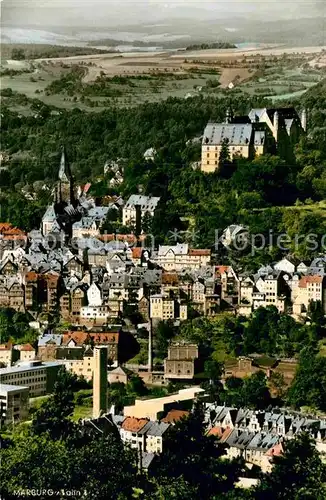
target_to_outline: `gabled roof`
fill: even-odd
[[[149,436],[160,437],[168,430],[171,424],[163,422],[164,421],[158,422],[154,421],[150,421],[138,432],[141,434],[145,434]]]
[[[158,256],[165,256],[170,252],[175,254],[176,255],[187,255],[189,250],[189,248],[188,244],[178,244],[171,246],[159,245]]]
[[[160,201],[160,197],[155,197],[140,195],[131,195],[126,204],[124,208],[132,208],[137,205],[140,205],[142,210],[154,211],[157,206],[159,201]]]
[[[217,436],[219,438],[221,438],[223,434],[224,431],[222,427],[220,426],[215,426],[210,429],[207,434],[209,437],[210,435]]]
[[[161,422],[168,423],[173,423],[177,422],[183,418],[185,418],[189,416],[189,412],[187,411],[175,409],[171,409],[167,414],[161,421]]]
[[[301,278],[298,285],[301,288],[306,288],[308,284],[322,284],[324,279],[322,276],[316,275],[308,275]]]
[[[117,367],[109,372],[109,374],[123,375],[127,375],[127,372],[120,366]]]
[[[71,331],[63,334],[63,345],[67,345],[71,340],[77,345],[84,345],[88,340],[92,340],[96,344],[102,344],[104,345],[112,343],[119,343],[119,332],[101,332],[97,333],[95,332],[75,331]]]
[[[31,346],[32,345],[28,343],[26,344],[15,345],[14,348],[22,352],[35,352],[35,349]]]

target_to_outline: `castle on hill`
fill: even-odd
[[[225,143],[228,148],[230,160],[238,156],[250,159],[268,153],[277,154],[284,158],[292,151],[294,146],[306,132],[307,126],[307,116],[305,108],[302,112],[300,117],[293,107],[287,108],[253,108],[247,116],[233,117],[228,109],[224,123],[209,122],[205,128],[202,141],[201,170],[206,173],[210,173],[219,170],[219,162],[221,150]]]

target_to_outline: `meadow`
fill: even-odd
[[[187,98],[201,94],[232,98],[233,94],[256,95],[277,101],[299,97],[326,75],[326,61],[324,52],[316,48],[307,48],[291,50],[266,48],[260,51],[235,49],[184,51],[153,53],[98,53],[47,58],[27,59],[22,61],[2,60],[1,71],[1,87],[25,95],[30,99],[38,99],[48,105],[60,108],[70,109],[77,108],[94,111],[113,106],[128,107],[147,102],[156,102],[170,97]],[[17,98],[2,96],[3,102],[12,109],[27,114],[28,110]]]

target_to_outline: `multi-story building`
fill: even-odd
[[[21,386],[6,384],[1,383],[0,388],[0,417],[1,423],[5,425],[23,421],[28,418],[29,406],[29,387],[25,386]]]
[[[128,200],[123,208],[123,225],[127,226],[131,225],[135,225],[136,222],[137,206],[140,206],[140,210],[141,218],[148,214],[153,217],[157,208],[160,198],[141,195],[132,195]]]
[[[202,365],[199,359],[199,350],[197,344],[181,343],[173,343],[168,349],[168,356],[164,361],[164,379],[177,379],[181,380],[188,379],[194,379],[197,372],[199,372]]]
[[[6,343],[8,344],[1,344],[0,347],[0,365],[3,366],[10,366],[16,361],[19,359],[19,352],[13,349],[11,342]]]
[[[63,337],[62,346],[71,347],[92,345],[107,346],[108,350],[108,360],[112,366],[117,366],[119,359],[119,346],[120,332],[101,332],[97,333],[93,332],[77,331],[72,331],[64,334]]]
[[[154,294],[156,295],[151,295],[150,300],[150,318],[155,319],[163,320],[167,320],[175,318],[175,300],[169,297],[162,294]]]
[[[231,161],[235,156],[240,156],[247,158],[254,156],[254,142],[256,133],[254,132],[253,125],[249,123],[235,124],[227,122],[223,123],[208,123],[204,131],[202,146],[201,166],[201,170],[206,173],[214,172],[220,168],[220,156],[224,143],[228,149],[229,157]],[[265,137],[260,135],[265,132],[259,132],[259,136],[260,147],[264,146]]]
[[[25,286],[25,308],[28,310],[35,310],[38,306],[38,301],[39,293],[38,289],[39,285],[39,278],[36,272],[31,271],[26,273],[23,278]]]
[[[181,271],[186,269],[195,270],[209,265],[211,257],[211,251],[208,249],[191,249],[188,244],[178,244],[173,246],[160,246],[156,257],[152,257],[152,260],[166,271]]]
[[[145,451],[145,433],[142,431],[148,423],[150,421],[146,418],[137,418],[130,416],[124,419],[121,425],[120,430],[120,435],[123,442],[127,444],[132,448]]]
[[[282,155],[286,155],[298,141],[301,135],[306,132],[307,118],[304,110],[300,119],[294,108],[279,108],[275,109],[267,108],[251,109],[251,112],[246,116],[232,118],[230,111],[228,111],[224,123],[209,122],[204,131],[202,145],[201,170],[206,173],[213,172],[220,169],[220,157],[223,147],[227,148],[229,159],[232,160],[238,156],[245,158],[253,158],[268,152],[273,153],[277,152]]]
[[[29,391],[30,397],[42,396],[46,394],[52,392],[58,371],[62,366],[62,362],[52,362],[44,363],[41,361],[32,361],[28,362],[23,362],[11,367],[3,368],[0,369],[0,383],[18,386],[25,386],[29,387]]]
[[[14,350],[18,351],[19,355],[19,358],[21,362],[28,361],[32,361],[35,359],[36,353],[35,349],[33,348],[31,344],[27,343],[27,344],[14,345]]]
[[[9,307],[18,311],[24,311],[24,288],[21,282],[18,278],[14,277],[7,279],[7,284],[8,307]]]
[[[296,295],[293,306],[293,312],[296,316],[305,315],[307,312],[311,303],[320,303],[324,312],[326,313],[326,280],[325,276],[312,275],[308,275],[301,278],[298,283],[298,287],[295,291]]]

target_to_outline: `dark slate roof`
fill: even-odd
[[[230,124],[212,123],[208,123],[205,129],[202,144],[205,145],[221,145],[225,139],[227,140],[229,145],[245,145],[249,144],[252,136],[253,130],[252,124]]]
[[[170,426],[170,424],[162,422],[150,421],[137,433],[140,434],[145,434],[147,435],[160,437],[161,436],[167,431]]]
[[[156,455],[154,453],[146,452],[142,452],[142,468],[144,469],[148,469],[152,463],[155,458]]]

